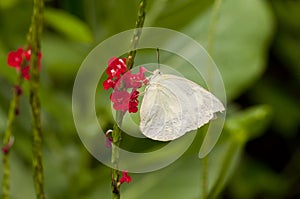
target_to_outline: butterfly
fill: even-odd
[[[140,110],[140,129],[143,135],[154,140],[163,141],[170,141],[178,138],[190,131],[195,130],[212,120],[217,112],[223,112],[225,108],[221,101],[211,93],[199,85],[188,79],[179,76],[168,74],[162,74],[159,69],[153,71],[153,75],[149,77],[148,83],[145,89]]]

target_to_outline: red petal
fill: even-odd
[[[147,70],[145,67],[141,66],[139,69],[138,76],[139,74],[140,79],[145,79],[145,77],[144,73],[148,71]]]
[[[119,59],[117,57],[113,57],[109,59],[108,62],[108,66],[109,66],[117,59]]]
[[[111,79],[110,78],[108,79],[103,82],[103,86],[104,90],[108,90],[110,88],[114,88],[115,86],[115,82]]]
[[[29,80],[30,78],[30,76],[29,71],[30,73],[29,68],[30,70],[29,66],[24,66],[26,67],[22,68],[22,75],[24,79]]]
[[[18,48],[17,51],[13,51],[9,52],[7,59],[7,63],[8,65],[16,68],[19,69],[21,65],[22,61],[22,54],[24,50],[22,49],[24,48]]]
[[[122,103],[124,104],[129,102],[131,94],[126,91],[124,91],[114,90],[114,91],[111,96],[111,101],[117,103]]]
[[[137,99],[139,95],[139,91],[135,90],[133,90],[131,94],[131,95],[130,99],[133,100]]]
[[[127,171],[122,171],[122,176],[120,180],[119,181],[121,184],[125,182],[128,183],[130,183],[132,180],[130,176],[129,176]]]
[[[28,49],[28,50],[24,52],[24,56],[29,63],[31,56],[31,49]]]
[[[108,64],[108,69],[107,67],[106,72],[109,76],[110,77],[118,77],[118,78],[123,74],[126,72],[126,58],[118,59],[120,58],[113,57],[109,59]]]
[[[129,107],[129,113],[135,113],[139,110],[138,109],[137,107]]]

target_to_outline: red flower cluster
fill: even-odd
[[[139,88],[146,82],[146,78],[144,74],[147,70],[143,67],[140,67],[138,74],[132,74],[131,71],[126,72],[127,70],[126,62],[126,58],[118,59],[120,58],[112,57],[108,62],[108,67],[106,70],[107,76],[108,74],[108,79],[103,82],[103,86],[106,91],[110,88],[113,88],[114,90],[109,99],[113,102],[113,108],[116,110],[121,110],[124,114],[127,110],[130,113],[136,113],[138,110],[137,106],[139,102],[138,99],[139,92],[136,90]]]
[[[132,180],[132,178],[128,175],[128,171],[122,171],[122,176],[119,181],[121,185],[123,183],[125,183],[123,182],[130,183]]]
[[[107,76],[108,74],[108,79],[104,81],[103,86],[105,90],[108,90],[110,88],[114,88],[116,84],[124,73],[126,72],[126,58],[119,59],[115,57],[112,57],[108,62],[108,67],[106,70]]]
[[[16,69],[17,71],[21,71],[23,78],[26,78],[24,79],[28,80],[30,79],[29,70],[29,64],[28,66],[31,56],[31,49],[25,51],[23,48],[18,48],[17,51],[13,51],[9,52],[7,59],[7,64],[12,67]],[[39,51],[38,56],[38,66],[40,70],[41,64],[41,59],[42,55]],[[23,60],[27,62],[26,63],[25,67],[21,68],[21,63],[22,65]]]

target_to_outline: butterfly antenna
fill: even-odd
[[[157,54],[157,58],[158,70],[160,70],[160,61],[159,56],[160,58],[159,53],[159,48],[156,49]]]

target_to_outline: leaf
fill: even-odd
[[[247,109],[243,111],[237,112],[235,113],[226,120],[224,130],[230,134],[235,140],[239,142],[244,143],[249,140],[260,136],[264,131],[262,130],[264,130],[271,119],[271,109],[269,106],[265,105],[258,105],[260,106],[255,106]]]
[[[240,157],[241,153],[240,153],[243,148],[245,143],[251,139],[259,136],[263,133],[265,128],[270,120],[270,107],[263,105],[252,107],[247,109],[236,113],[232,116],[227,119],[225,124],[224,131],[218,144],[218,145],[229,142],[229,146],[223,156],[224,157],[217,157],[212,154],[208,156],[212,161],[216,161],[216,158],[222,158],[223,161],[219,164],[221,165],[219,171],[212,171],[218,173],[211,190],[210,191],[208,198],[216,198],[219,193],[223,188],[229,176],[231,176],[234,170],[237,165],[237,161]]]
[[[18,0],[7,0],[3,1],[0,1],[0,9],[6,9],[10,8],[14,6],[18,3]]]
[[[259,135],[263,130],[267,123],[270,111],[269,106],[257,106],[237,113],[227,120],[225,131],[222,135],[220,141],[208,156],[209,165],[208,180],[210,193],[208,197],[215,198],[222,188],[230,175],[231,175],[237,165],[241,150],[247,140]],[[122,194],[125,199],[129,198],[133,199],[138,198],[160,198],[162,195],[166,198],[172,198],[176,199],[187,198],[201,198],[201,177],[202,165],[200,160],[195,153],[184,156],[171,165],[161,170],[145,174],[132,174],[133,180],[130,186],[124,186],[124,190]],[[240,132],[244,133],[242,137]],[[197,147],[193,148],[197,151]]]
[[[273,20],[267,4],[264,1],[254,0],[239,1],[229,0],[230,1],[225,1],[222,7],[218,23],[212,56],[220,70],[224,80],[227,97],[230,99],[234,98],[241,94],[244,90],[257,80],[264,70],[265,68],[266,52],[273,28]],[[199,37],[198,41],[202,41],[206,43],[205,40],[207,38],[206,34],[204,38]]]
[[[68,13],[61,10],[53,9],[49,8],[45,10],[45,21],[50,27],[59,32],[63,34],[69,38],[79,42],[88,43],[92,42],[93,40],[93,35],[91,30],[86,23],[82,21],[78,18]]]
[[[200,4],[199,1],[193,0],[189,0],[185,1],[177,0],[172,1],[172,5],[166,0],[161,1],[155,1],[149,2],[148,10],[145,21],[145,26],[155,26],[168,28],[178,30],[185,26],[192,21],[198,16],[204,12],[213,2],[209,0],[202,0]]]
[[[133,199],[142,198],[146,199],[155,198],[161,198],[162,195],[166,198],[180,199],[185,198],[201,198],[202,192],[201,188],[202,166],[201,162],[196,153],[187,156],[183,156],[178,160],[169,166],[161,170],[145,174],[131,174],[133,181],[127,186],[122,187],[122,196],[125,199]],[[230,148],[230,140],[227,138],[227,142],[217,145],[213,150],[209,156],[209,171],[208,175],[209,189],[212,189],[212,187],[215,182],[223,164],[222,163],[227,152]],[[234,150],[232,154],[230,154],[230,159],[228,159],[229,165],[228,171],[231,170],[236,163],[238,150]]]
[[[213,40],[213,51],[211,54],[221,73],[224,81],[227,95],[229,100],[237,97],[260,77],[265,68],[266,52],[273,29],[273,19],[269,10],[268,6],[265,2],[257,0],[251,0],[239,1],[229,0],[223,2],[221,9],[218,22],[216,28],[215,38]],[[211,23],[211,9],[206,12],[201,13],[185,26],[175,28],[179,31],[183,32],[197,41],[206,48],[208,42],[209,30]],[[173,55],[166,62],[169,66],[180,65],[177,69],[185,71],[186,74],[189,74],[188,78],[196,78],[193,69],[184,62],[178,65],[178,59]],[[191,49],[185,44],[180,44],[177,39],[170,42],[179,49]],[[163,26],[168,27],[172,25],[158,23]],[[169,22],[167,23],[177,24],[177,21]]]
[[[45,73],[52,77],[53,79],[58,81],[62,86],[66,82],[72,82],[73,84],[73,79],[83,59],[86,52],[84,46],[78,46],[73,43],[75,42],[66,41],[59,37],[55,36],[52,34],[45,34],[43,38],[43,44],[42,42],[43,47],[42,51],[45,56],[42,59],[42,75],[45,69]]]

